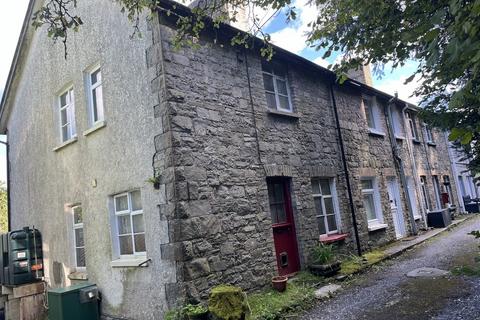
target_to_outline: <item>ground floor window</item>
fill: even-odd
[[[146,250],[145,243],[145,228],[142,204],[140,190],[135,190],[137,191],[127,192],[114,196],[114,210],[116,229],[116,239],[120,256],[145,255]]]
[[[320,235],[339,233],[339,213],[337,207],[337,200],[336,196],[335,183],[334,179],[324,178],[312,179],[312,189],[318,226]]]
[[[86,268],[85,250],[84,235],[83,220],[83,216],[82,207],[79,205],[72,207],[73,227],[74,252],[75,262],[75,267],[80,268]]]
[[[434,175],[435,176],[432,176],[434,192],[435,196],[435,201],[437,210],[442,208],[441,199],[441,194],[439,181],[438,176]]]
[[[422,195],[423,202],[425,207],[427,210],[431,210],[430,199],[428,193],[428,189],[426,176],[420,176],[420,180]]]
[[[445,190],[448,195],[448,203],[452,205],[454,204],[454,199],[451,185],[450,181],[450,177],[448,175],[444,175],[443,178],[443,184],[445,188]]]
[[[363,203],[366,213],[369,225],[376,224],[381,224],[383,219],[382,216],[381,208],[378,186],[375,178],[362,178],[361,181],[362,193],[363,199]]]

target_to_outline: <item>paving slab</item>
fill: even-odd
[[[436,268],[424,267],[421,268],[418,268],[411,271],[407,273],[407,277],[416,278],[431,278],[447,276],[450,272]]]
[[[337,291],[341,289],[341,285],[331,284],[330,285],[324,286],[318,289],[314,292],[315,297],[318,299],[325,299],[330,297]]]

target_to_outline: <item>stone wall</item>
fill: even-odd
[[[193,301],[205,299],[211,286],[223,283],[230,283],[251,291],[266,285],[277,269],[269,209],[266,178],[273,176],[286,176],[291,178],[291,192],[301,266],[307,266],[309,249],[320,241],[313,201],[311,182],[314,177],[335,177],[340,209],[341,231],[349,235],[339,248],[352,253],[355,248],[354,234],[332,102],[329,91],[329,80],[305,65],[291,60],[280,61],[288,68],[288,78],[294,112],[288,115],[268,110],[265,99],[260,56],[251,51],[246,52],[228,45],[215,44],[208,36],[195,40],[199,45],[199,49],[185,48],[174,50],[171,44],[175,29],[162,19],[158,29],[154,31],[155,44],[147,50],[147,59],[156,75],[151,88],[160,95],[159,102],[155,109],[155,116],[162,119],[163,133],[155,137],[156,155],[154,161],[165,196],[165,203],[160,206],[162,219],[169,220],[169,243],[162,245],[162,258],[176,262],[177,275],[176,284],[171,284],[166,290],[172,306],[181,296]],[[405,192],[393,155],[388,120],[383,111],[387,101],[379,98],[383,135],[369,133],[361,101],[365,92],[352,86],[335,86],[335,94],[346,151],[347,165],[351,175],[354,204],[362,250],[368,250],[395,240],[396,236],[387,189],[387,179],[394,176],[400,189],[403,218],[408,235],[412,230]],[[360,178],[370,176],[377,178],[385,228],[370,232],[363,203]],[[407,176],[414,178],[419,176],[411,161],[413,153],[404,127],[405,137],[395,139]],[[400,115],[405,106],[399,105],[393,106]],[[420,205],[417,189],[414,195],[419,209]],[[425,152],[414,156],[427,159]]]
[[[268,203],[266,177],[286,174],[292,178],[292,199],[301,261],[305,264],[309,248],[319,241],[311,192],[311,179],[321,172],[336,177],[341,205],[343,231],[352,233],[332,108],[326,83],[307,71],[294,71],[293,65],[289,72],[295,116],[284,116],[267,112],[260,62],[258,56],[227,47],[222,49],[205,42],[199,50],[183,49],[175,52],[171,47],[172,29],[161,25],[165,88],[169,97],[164,109],[170,118],[170,133],[173,156],[174,204],[171,208],[170,225],[171,244],[164,247],[164,252],[175,252],[171,258],[177,261],[179,273],[178,282],[186,284],[186,294],[192,298],[205,298],[209,288],[214,285],[226,282],[239,285],[248,290],[266,285],[272,275],[276,273],[276,262]],[[250,103],[246,68],[248,63],[254,105]],[[347,247],[352,242],[349,237]]]
[[[307,265],[309,248],[318,243],[319,237],[310,182],[315,177],[335,177],[341,213],[341,230],[350,235],[341,246],[351,253],[354,249],[354,235],[332,104],[329,94],[328,80],[306,68],[286,61],[294,111],[294,115],[282,115],[267,110],[259,56],[232,48],[213,45],[211,39],[199,39],[200,48],[196,50],[188,48],[173,51],[171,41],[174,30],[161,23],[160,27],[162,68],[162,80],[157,82],[166,93],[165,101],[157,109],[164,119],[166,133],[157,139],[157,150],[167,150],[169,165],[159,169],[167,189],[168,212],[164,214],[169,220],[171,242],[163,247],[164,257],[177,261],[178,284],[190,299],[205,298],[209,288],[214,285],[226,282],[239,285],[248,290],[258,288],[268,283],[270,276],[276,272],[276,266],[267,193],[266,176],[285,175],[292,178],[292,196],[300,258],[303,267]],[[361,105],[361,92],[340,89],[335,91],[347,150],[347,162],[352,175],[356,211],[362,246],[364,250],[393,241],[395,236],[386,186],[386,177],[398,175],[392,155],[390,142],[385,124],[385,136],[381,137],[369,135]],[[373,175],[379,178],[383,216],[388,228],[374,232],[369,232],[361,195],[360,176]],[[405,223],[408,231],[408,212],[402,192]],[[246,69],[248,63],[252,98],[251,104]]]

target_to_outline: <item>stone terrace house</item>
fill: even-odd
[[[69,57],[65,61],[62,47],[51,43],[43,29],[36,33],[29,24],[30,14],[40,6],[42,1],[31,1],[1,106],[0,129],[8,135],[13,229],[34,224],[43,233],[46,279],[51,288],[86,280],[98,284],[103,295],[102,308],[105,318],[161,319],[166,309],[186,299],[205,299],[211,286],[228,282],[251,290],[267,285],[272,274],[291,274],[307,266],[309,250],[320,241],[337,244],[340,251],[368,250],[414,233],[417,228],[424,228],[426,211],[452,205],[457,197],[444,134],[424,126],[416,116],[417,108],[353,79],[338,86],[332,73],[300,57],[277,48],[273,61],[263,61],[257,51],[214,44],[211,29],[199,39],[200,49],[173,50],[171,42],[175,32],[173,16],[160,15],[159,19],[142,23],[143,39],[130,39],[131,27],[114,2],[98,0],[79,1],[78,12],[86,24],[69,39]],[[218,32],[220,43],[239,31],[225,24]],[[189,9],[166,0],[162,4],[181,16]]]

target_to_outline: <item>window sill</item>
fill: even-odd
[[[76,142],[77,142],[78,138],[76,136],[66,141],[54,148],[53,149],[55,152],[60,150],[67,146]]]
[[[345,240],[348,236],[348,234],[331,234],[329,235],[321,235],[319,241],[325,244],[335,243],[333,242],[339,242]]]
[[[300,118],[299,114],[292,112],[275,110],[271,109],[269,109],[268,108],[267,113],[273,116],[277,116],[288,117],[295,119],[299,119]]]
[[[414,220],[417,221],[423,218],[421,217],[423,216],[414,216]]]
[[[140,257],[124,258],[119,259],[112,261],[111,262],[111,267],[115,268],[119,267],[147,267],[149,263],[145,263],[144,262],[148,261],[146,256],[138,256]],[[140,266],[140,264],[144,263],[145,264],[141,265]]]
[[[395,135],[395,138],[398,140],[403,140],[401,141],[405,140],[405,137],[401,136],[400,136]]]
[[[417,144],[421,144],[421,141],[417,139],[413,138],[412,141],[413,143]]]
[[[100,129],[105,127],[106,126],[106,122],[104,121],[99,121],[90,128],[83,132],[83,136],[87,136],[96,131]]]
[[[78,271],[69,274],[68,277],[71,280],[88,280],[88,274],[86,272],[82,272]]]
[[[432,142],[428,142],[427,140],[427,145],[434,147],[436,147],[436,143]]]
[[[384,133],[380,131],[378,131],[374,129],[369,128],[369,135],[374,136],[381,137],[385,137],[385,133]]]
[[[385,229],[389,226],[386,224],[375,223],[377,224],[372,224],[368,226],[368,231],[371,232],[379,230],[381,230]]]

